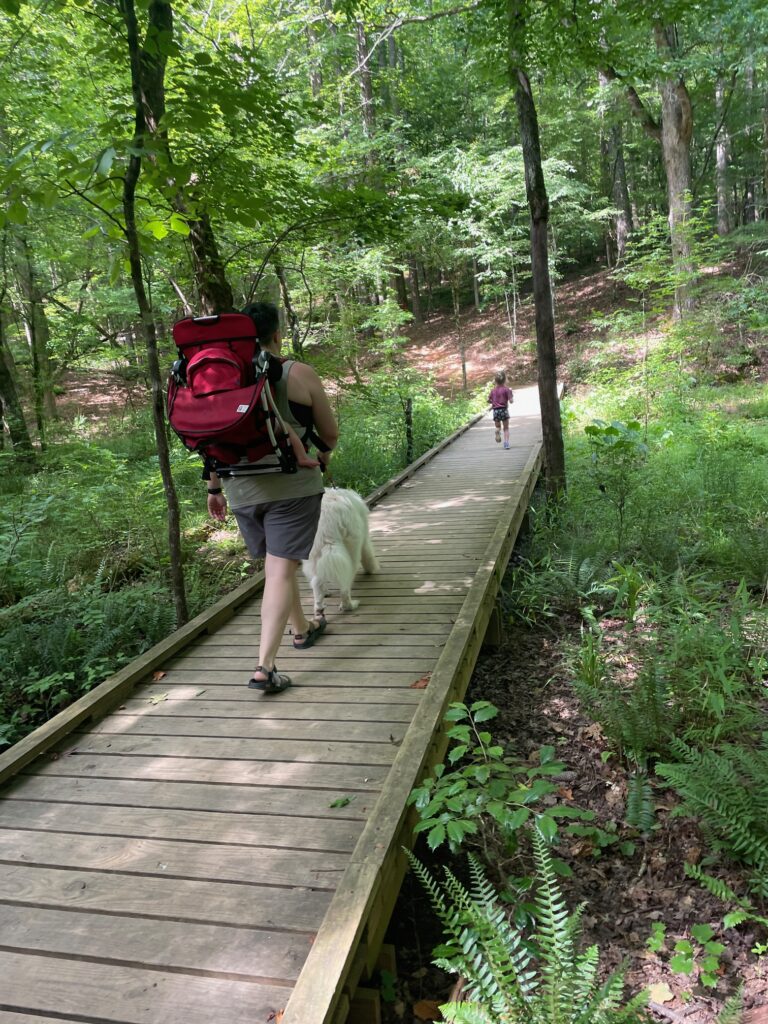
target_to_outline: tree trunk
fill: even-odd
[[[394,32],[388,36],[387,45],[388,64],[390,71],[389,99],[391,112],[396,118],[400,113],[400,109],[397,85],[401,78],[398,66],[398,50]]]
[[[411,295],[411,308],[415,323],[418,325],[424,324],[424,320],[420,290],[418,264],[415,256],[409,257],[409,279]]]
[[[466,358],[466,341],[460,325],[460,310],[458,272],[451,275],[451,289],[453,308],[453,315],[455,327],[457,335],[461,364],[462,382],[462,389],[466,393],[468,389]]]
[[[35,454],[29,431],[27,427],[12,370],[12,357],[5,338],[5,311],[0,307],[0,413],[7,427],[14,456],[16,461],[30,465],[35,462]]]
[[[690,153],[693,125],[693,113],[689,94],[682,76],[662,79],[660,86],[662,108],[661,139],[663,160],[667,181],[670,231],[673,263],[679,278],[675,294],[675,315],[681,317],[694,306],[692,292],[694,272],[691,256],[691,241],[689,223],[691,212],[691,158]],[[662,57],[669,58],[679,49],[676,27],[657,24],[655,30],[656,46]]]
[[[414,444],[413,421],[413,401],[412,397],[408,397],[404,403],[404,414],[406,447],[406,465],[410,465],[414,460]]]
[[[727,127],[723,119],[723,112],[725,88],[723,78],[718,76],[715,95],[717,124],[722,122],[716,143],[716,185],[717,207],[717,231],[720,236],[726,236],[731,230],[728,201],[728,162],[730,141]]]
[[[276,250],[273,260],[275,273],[279,282],[282,299],[289,325],[293,355],[297,358],[302,358],[302,341],[298,317],[292,304],[284,269]]]
[[[551,496],[565,491],[566,482],[564,449],[556,375],[556,354],[553,310],[548,257],[548,230],[549,208],[542,167],[538,120],[528,77],[522,66],[521,54],[525,52],[524,43],[526,27],[520,0],[508,0],[508,71],[515,93],[524,163],[527,196],[531,219],[531,252],[537,347],[538,384],[542,421],[544,453],[547,471],[546,489]]]
[[[408,299],[406,283],[404,274],[402,270],[398,268],[394,268],[390,276],[390,285],[397,297],[397,302],[401,309],[408,310]]]
[[[170,558],[170,577],[177,627],[183,625],[188,618],[182,558],[179,503],[172,476],[165,422],[164,399],[154,320],[144,283],[138,230],[136,224],[135,195],[142,164],[141,153],[149,133],[145,113],[147,83],[143,76],[145,51],[140,44],[138,27],[133,0],[119,0],[126,28],[126,35],[130,65],[135,121],[131,155],[123,181],[123,199],[124,231],[128,249],[131,279],[140,315],[150,377],[153,421],[161,475],[168,511],[168,534]]]
[[[366,162],[370,168],[376,164],[375,154],[372,147],[375,134],[375,118],[372,81],[369,63],[366,60],[368,48],[364,25],[361,21],[356,21],[356,55],[359,68],[358,74],[360,90],[363,135],[370,144],[365,156]]]
[[[318,99],[321,92],[323,83],[321,63],[318,50],[317,33],[312,25],[307,25],[306,32],[310,86],[313,99]]]
[[[624,258],[627,240],[633,229],[633,221],[623,148],[623,132],[621,123],[617,121],[615,111],[610,114],[612,122],[609,126],[604,126],[601,141],[603,187],[604,193],[618,212],[611,217],[610,241],[607,247],[608,265],[619,262]],[[605,72],[599,71],[599,79],[601,86],[606,87],[609,80]]]
[[[478,269],[477,260],[473,258],[472,267],[473,293],[474,305],[476,310],[480,312],[481,304],[481,297],[478,276]]]
[[[35,413],[41,444],[45,444],[46,421],[56,419],[56,407],[53,386],[53,370],[50,357],[50,331],[32,252],[26,238],[21,238],[18,243],[19,258],[16,262],[17,276],[23,302],[23,321],[32,359]]]

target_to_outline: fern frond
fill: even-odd
[[[629,775],[627,790],[627,799],[625,817],[626,823],[644,833],[649,833],[655,821],[655,810],[653,794],[650,782],[645,771],[637,770]]]
[[[717,1016],[717,1024],[742,1024],[743,1018],[743,988],[741,986],[734,995],[727,999],[720,1014]]]

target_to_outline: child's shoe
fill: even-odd
[[[496,443],[500,443],[501,441],[501,432],[499,428],[497,428],[495,432],[495,439]]]
[[[505,440],[503,444],[503,448],[506,449],[510,449],[510,442],[506,440]]]

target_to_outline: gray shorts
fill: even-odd
[[[268,553],[276,557],[300,561],[307,558],[311,549],[317,529],[323,495],[322,493],[303,497],[274,501],[232,510],[249,552],[254,557],[262,557]]]

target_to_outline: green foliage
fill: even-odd
[[[715,931],[709,924],[697,923],[690,927],[691,939],[680,939],[675,942],[670,955],[669,966],[672,972],[687,975],[696,974],[701,985],[716,989],[721,968],[721,957],[727,947],[714,940]],[[666,952],[666,927],[661,923],[655,922],[652,927],[652,933],[646,944],[650,950],[657,953]]]
[[[4,666],[4,683],[0,693],[0,744],[12,743],[89,690],[107,676],[169,634],[174,628],[173,607],[159,583],[144,583],[109,592],[97,581],[74,593],[63,587],[39,593],[0,614],[0,657]]]
[[[598,981],[599,955],[595,945],[579,953],[579,913],[569,915],[545,836],[537,828],[532,831],[537,881],[534,908],[535,930],[529,936],[511,922],[478,862],[470,854],[469,863],[471,882],[469,890],[446,868],[444,882],[437,883],[413,855],[410,862],[427,891],[445,931],[445,943],[435,950],[437,966],[466,978],[468,1001],[441,1006],[444,1018],[454,1024],[604,1024],[641,1020],[645,993],[624,1004],[622,975],[612,974],[601,986]]]
[[[488,701],[478,701],[469,706],[462,703],[452,703],[445,720],[452,724],[447,733],[453,743],[447,755],[448,769],[445,764],[436,766],[435,772],[410,794],[408,803],[416,807],[420,819],[415,828],[416,833],[426,832],[428,845],[434,850],[445,843],[455,852],[468,838],[479,834],[486,851],[495,843],[505,856],[516,852],[519,844],[518,833],[535,820],[539,829],[551,840],[558,833],[558,819],[593,820],[594,813],[560,803],[546,806],[544,799],[556,794],[558,787],[551,778],[564,771],[564,765],[556,760],[553,746],[540,748],[537,765],[524,764],[493,742],[491,734],[480,727],[499,713]],[[558,860],[557,869],[564,874],[570,869]]]
[[[750,884],[751,891],[762,898],[768,898],[768,809],[768,751],[765,747],[752,749],[732,742],[714,750],[698,750],[677,739],[670,744],[677,762],[657,764],[656,770],[680,795],[682,802],[674,813],[699,818],[706,835],[714,848],[750,866],[755,872]]]
[[[624,525],[629,497],[639,484],[639,473],[648,456],[648,446],[643,438],[642,425],[637,421],[607,423],[599,419],[585,428],[592,454],[592,475],[598,489],[614,507],[617,520],[616,546],[621,551],[624,534]]]

